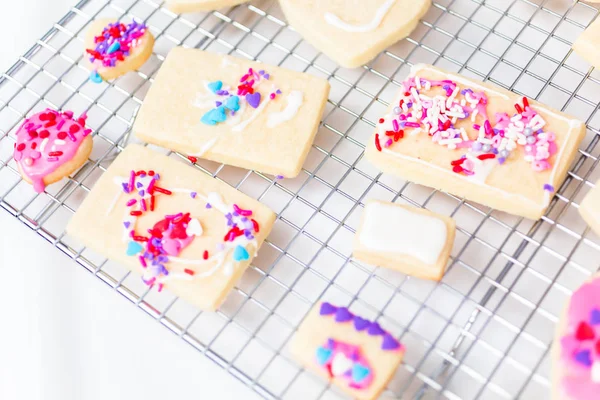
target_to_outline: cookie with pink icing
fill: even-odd
[[[91,152],[93,143],[90,129],[85,128],[86,114],[75,119],[72,111],[65,111],[61,112],[50,109],[46,110],[28,117],[17,130],[13,156],[23,177],[27,182],[32,183],[36,192],[43,192],[47,185],[56,182],[69,175],[80,167],[88,158]]]
[[[572,296],[559,325],[552,352],[553,364],[553,391],[552,395],[554,400],[594,400],[600,398],[600,276],[596,276],[578,289]]]

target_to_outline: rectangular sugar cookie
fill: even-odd
[[[354,242],[353,256],[359,260],[374,265],[397,270],[405,274],[425,279],[440,280],[444,273],[454,241],[456,225],[452,218],[440,215],[424,209],[380,201],[371,201],[366,204],[362,217],[359,229],[355,235]]]
[[[586,222],[592,229],[596,234],[600,235],[600,181],[598,181],[593,189],[588,192],[581,203],[579,207],[579,212],[582,217]]]
[[[386,115],[379,119],[376,130],[366,149],[366,158],[383,171],[417,183],[433,187],[505,212],[537,220],[545,213],[555,190],[563,181],[585,134],[585,125],[572,117],[493,85],[477,82],[428,65],[416,65],[402,86],[398,96],[391,104]]]
[[[209,11],[241,4],[249,0],[166,0],[166,5],[168,9],[176,13],[187,13],[205,11]]]
[[[345,307],[336,307],[329,303],[323,302],[314,307],[301,325],[291,343],[290,348],[292,355],[302,366],[331,381],[354,398],[362,400],[376,399],[386,387],[404,356],[405,348],[392,335],[381,328],[378,323],[369,321],[353,314]]]
[[[223,183],[211,178],[189,166],[141,146],[132,144],[121,153],[97,182],[68,225],[67,232],[86,246],[110,259],[118,262],[134,272],[142,274],[145,283],[160,290],[164,287],[203,310],[213,310],[217,308],[248,266],[271,229],[276,215],[264,205]]]
[[[175,48],[169,53],[145,99],[135,122],[133,130],[140,139],[196,157],[201,157],[218,162],[290,178],[298,175],[309,151],[318,127],[329,92],[329,84],[326,80],[306,74],[228,56],[193,49]]]
[[[596,68],[600,68],[600,19],[596,19],[576,40],[573,45],[573,50],[581,57],[587,61]]]

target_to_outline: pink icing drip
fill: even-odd
[[[83,140],[91,131],[85,127],[86,114],[82,115],[79,119],[75,120],[71,111],[66,111],[61,113],[51,109],[46,110],[27,118],[17,131],[17,139],[14,151],[14,157],[23,172],[32,182],[35,191],[39,193],[45,190],[44,178],[69,161],[74,157]]]
[[[576,330],[581,322],[589,322],[592,309],[600,309],[600,278],[593,281],[585,284],[573,294],[568,310],[566,335],[561,340],[561,358],[566,374],[562,379],[562,387],[566,395],[571,399],[590,400],[598,399],[600,395],[600,383],[591,382],[591,369],[574,360],[574,355],[577,351],[586,350],[591,350],[592,362],[600,362],[600,353],[595,351],[595,345],[600,338],[600,325],[594,325],[595,339],[581,341],[576,339]]]

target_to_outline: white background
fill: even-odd
[[[0,209],[0,302],[2,306],[0,328],[0,399],[12,400],[31,399],[57,400],[126,399],[258,399],[255,394],[128,302],[6,213]],[[64,14],[76,0],[2,0],[0,7],[0,71],[4,71]]]

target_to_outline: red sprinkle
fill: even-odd
[[[62,140],[66,139],[67,135],[67,133],[63,131],[62,131],[57,134],[58,139]]]
[[[381,124],[382,124],[386,121],[382,118],[381,118],[377,121]]]
[[[209,258],[209,254],[207,250],[205,250],[203,254],[203,259],[206,260]]]
[[[191,270],[186,268],[185,270],[184,268],[184,271],[185,273],[193,276],[195,273],[195,272]]]
[[[149,239],[147,237],[141,236],[136,236],[138,235],[134,236],[133,235],[133,240],[139,242],[147,242]]]
[[[259,225],[256,220],[252,219],[251,218],[252,225],[253,223],[253,228],[255,232],[255,233],[259,233],[260,230]]]
[[[514,106],[518,113],[520,114],[524,111],[523,110],[519,104],[515,104]]]
[[[19,151],[21,151],[25,150],[26,146],[24,143],[20,143],[17,147],[16,149]]]
[[[450,128],[451,122],[449,118],[448,120],[445,121],[447,122],[444,122],[442,129],[444,131],[448,130]]]
[[[154,211],[155,205],[155,197],[152,195],[150,198],[150,210],[153,211]]]
[[[451,164],[451,165],[456,166],[462,165],[464,163],[465,159],[466,158],[460,158],[460,159],[452,161]]]
[[[187,157],[190,162],[195,163],[198,161],[197,157],[191,156],[189,156]]]
[[[394,141],[396,142],[403,138],[404,138],[404,132],[405,131],[401,130],[397,132],[396,132],[394,136]]]
[[[481,160],[493,159],[497,156],[496,155],[491,153],[486,153],[488,154],[482,154],[478,156],[476,157]]]
[[[169,195],[173,194],[172,193],[172,192],[166,189],[160,188],[162,187],[154,186],[154,191],[164,194]]]
[[[149,170],[148,173],[149,176],[154,176],[155,174],[156,173],[152,170]]]
[[[455,165],[452,170],[456,173],[460,173],[464,171],[464,169],[459,165]]]
[[[528,97],[523,97],[523,105],[525,109],[530,106],[529,102],[527,98]]]
[[[379,137],[379,134],[376,134],[375,137],[375,145],[377,149],[377,150],[381,152],[382,150]]]
[[[587,322],[583,321],[582,321],[577,328],[575,336],[577,340],[583,341],[584,340],[591,340],[595,338],[595,333],[593,329]]]
[[[142,211],[132,211],[131,210],[130,215],[135,216],[140,216],[142,215]]]
[[[395,136],[396,132],[392,131],[386,131],[385,135],[388,136],[392,137]]]
[[[56,156],[60,156],[64,154],[63,153],[62,151],[55,151],[48,153],[48,156],[52,156],[52,157]]]
[[[48,136],[50,135],[48,130],[43,130],[39,132],[39,137],[42,139],[50,137]]]

